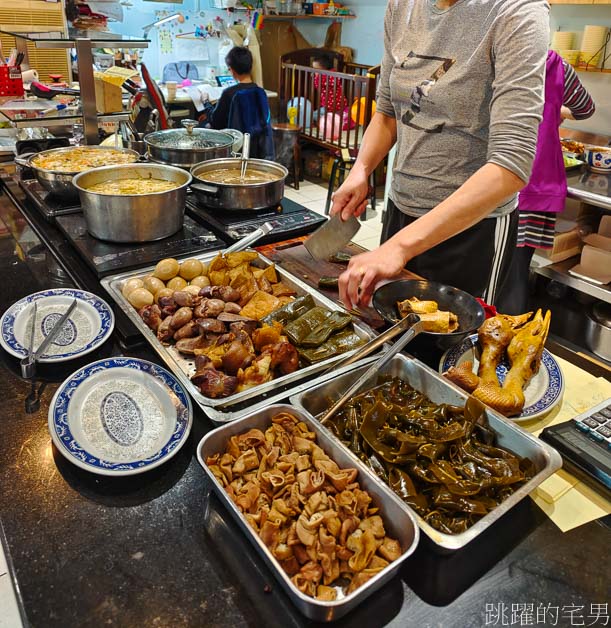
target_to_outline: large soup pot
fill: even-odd
[[[70,201],[78,199],[79,194],[73,183],[73,178],[80,173],[96,166],[87,165],[87,155],[92,153],[95,162],[99,160],[100,164],[109,165],[113,163],[113,157],[118,155],[117,161],[121,163],[138,161],[140,155],[135,151],[130,149],[99,146],[84,146],[82,147],[66,147],[47,150],[25,156],[15,158],[15,162],[22,166],[31,168],[37,180],[44,189],[61,200]],[[72,154],[82,155],[84,166],[77,169],[45,168],[38,166],[36,162],[48,158],[67,158]]]
[[[255,182],[234,183],[212,182],[206,178],[206,174],[215,171],[240,169],[242,161],[239,157],[207,161],[194,166],[190,169],[194,180],[191,188],[201,202],[207,207],[222,210],[253,211],[271,207],[278,205],[284,196],[284,184],[288,171],[284,166],[268,160],[248,159],[248,173],[255,171],[274,176],[273,180],[259,183]]]
[[[202,161],[230,156],[235,139],[232,134],[211,129],[196,128],[196,122],[192,120],[183,120],[182,125],[186,128],[180,129],[172,129],[153,132],[144,137],[144,141],[147,146],[149,159],[155,162],[162,163],[187,169]]]
[[[128,164],[128,165],[104,167],[87,171],[74,177],[74,186],[78,190],[83,211],[89,233],[96,238],[112,242],[126,243],[147,242],[163,239],[177,232],[183,226],[187,187],[192,181],[191,175],[183,169],[159,164]],[[178,184],[176,188],[166,191],[132,195],[106,194],[91,191],[87,188],[99,183],[129,178],[152,178],[172,181]]]

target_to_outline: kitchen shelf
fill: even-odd
[[[10,122],[15,128],[25,128],[40,127],[59,126],[65,124],[73,124],[83,118],[82,113],[67,110],[63,110],[51,115],[40,116],[35,112],[38,110],[0,110],[0,118],[3,118]],[[103,114],[97,114],[97,122],[118,122],[128,119],[130,114],[127,111]]]
[[[611,68],[573,68],[578,72],[599,73],[610,73],[611,75]]]
[[[50,49],[67,49],[74,48],[78,41],[87,41],[92,48],[147,48],[151,40],[140,38],[125,36],[107,32],[97,32],[94,36],[89,36],[87,31],[82,31],[70,29],[66,38],[59,32],[40,33],[36,32],[30,33],[19,33],[6,30],[1,30],[2,33],[13,36],[18,39],[25,40],[35,43],[36,47]]]
[[[282,21],[291,20],[328,19],[334,20],[335,19],[354,19],[358,16],[352,15],[322,15],[306,14],[290,15],[263,15],[264,21]]]
[[[533,268],[534,272],[540,275],[598,299],[611,304],[611,288],[609,284],[601,286],[581,279],[569,274],[568,270],[579,263],[579,257],[575,257],[553,264]]]
[[[47,32],[21,33],[2,31],[15,37],[17,50],[24,54],[23,68],[28,68],[27,42],[32,42],[37,48],[58,49],[76,48],[81,104],[81,113],[64,110],[53,115],[43,116],[38,115],[35,110],[15,110],[0,112],[6,118],[16,127],[51,126],[82,120],[85,140],[88,145],[99,144],[98,124],[102,121],[120,121],[128,118],[129,112],[122,112],[107,114],[98,114],[96,105],[93,63],[93,49],[98,48],[126,49],[147,48],[150,42],[146,39],[119,35],[113,33],[81,31],[70,29],[67,38],[60,33]]]

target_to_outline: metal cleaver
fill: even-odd
[[[319,260],[325,260],[343,248],[354,236],[359,230],[361,226],[360,222],[356,217],[352,216],[346,221],[342,221],[339,213],[334,215],[324,224],[313,233],[304,243],[304,245],[313,258]]]

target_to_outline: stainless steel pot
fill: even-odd
[[[43,188],[60,199],[65,200],[74,200],[78,198],[78,191],[73,184],[73,178],[80,172],[76,171],[69,172],[53,170],[41,168],[35,165],[33,161],[36,157],[73,151],[77,148],[98,151],[119,151],[133,156],[133,162],[139,161],[139,154],[135,151],[130,149],[99,146],[88,146],[86,147],[67,147],[48,150],[21,156],[15,158],[15,162],[24,167],[31,168],[34,173],[36,178]]]
[[[230,157],[235,139],[231,134],[211,129],[195,128],[198,123],[193,120],[182,120],[183,129],[172,129],[153,132],[143,138],[147,146],[149,159],[155,162],[167,164],[188,169],[194,165],[205,160]]]
[[[587,312],[585,337],[587,345],[592,352],[608,361],[611,361],[611,306],[603,302],[598,302]]]
[[[98,239],[114,242],[148,242],[162,239],[176,233],[183,226],[187,186],[193,181],[191,175],[183,169],[159,164],[128,164],[124,165],[104,167],[90,170],[75,176],[73,182],[79,194],[89,233]],[[93,192],[87,188],[98,183],[134,177],[165,179],[178,183],[179,187],[167,191],[134,195],[116,195]]]
[[[255,159],[248,159],[248,168],[277,175],[276,179],[269,182],[236,184],[212,183],[205,180],[205,173],[211,171],[225,168],[230,169],[239,169],[243,160],[239,158],[229,158],[205,161],[192,167],[191,172],[195,181],[191,188],[202,203],[210,208],[224,210],[237,210],[241,211],[256,210],[272,207],[279,204],[284,194],[284,183],[288,172],[285,167],[272,161]]]

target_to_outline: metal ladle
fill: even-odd
[[[243,142],[242,152],[241,157],[241,163],[240,184],[244,183],[244,181],[247,169],[250,149],[250,133],[244,133]]]

